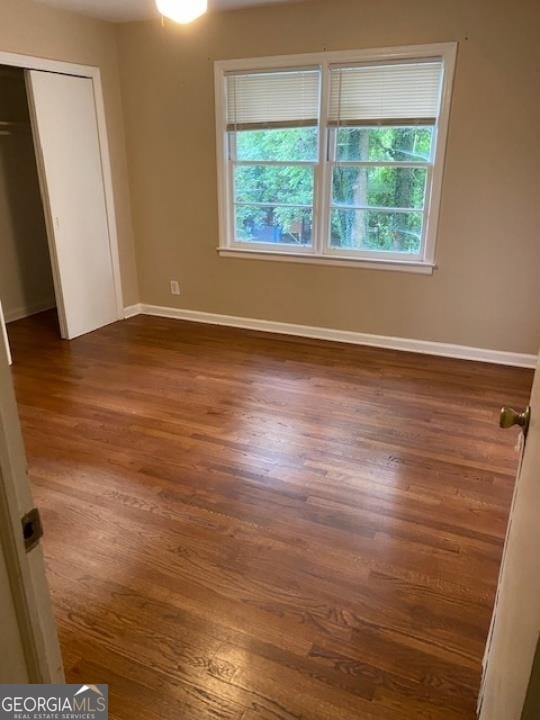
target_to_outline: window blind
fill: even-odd
[[[320,90],[320,71],[316,69],[230,74],[226,75],[226,121],[228,131],[269,128],[313,126],[318,125]]]
[[[360,126],[410,124],[432,125],[436,123],[439,112],[442,75],[442,62],[436,59],[423,62],[404,62],[342,66],[330,66],[330,101],[329,126]]]

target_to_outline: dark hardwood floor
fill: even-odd
[[[516,432],[497,429],[497,414],[502,403],[523,407],[529,398],[531,371],[143,317],[116,324],[67,344],[59,340],[51,313],[16,322],[8,327],[14,358],[13,371],[35,496],[45,524],[44,545],[69,682],[110,683],[111,719],[219,720],[471,720],[474,716],[484,644],[488,630],[516,467]]]

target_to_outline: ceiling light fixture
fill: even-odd
[[[159,11],[162,15],[178,23],[185,24],[190,23],[202,15],[207,12],[208,6],[207,0],[156,0],[156,4]]]

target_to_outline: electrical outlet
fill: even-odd
[[[175,280],[171,280],[170,283],[170,291],[172,295],[180,295],[180,289],[179,282]]]

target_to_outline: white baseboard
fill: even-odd
[[[142,304],[135,304],[135,305],[124,307],[124,319],[128,319],[137,315],[142,314]]]
[[[144,304],[139,304],[125,308],[125,318],[132,317],[139,314],[177,319],[201,323],[228,326],[265,332],[341,342],[446,357],[492,363],[527,368],[535,368],[537,363],[537,355],[508,352],[443,343],[339,330],[233,316]]]
[[[10,323],[53,308],[56,307],[55,300],[50,298],[40,302],[33,303],[28,306],[20,307],[9,309],[4,308],[4,318],[6,323]]]

